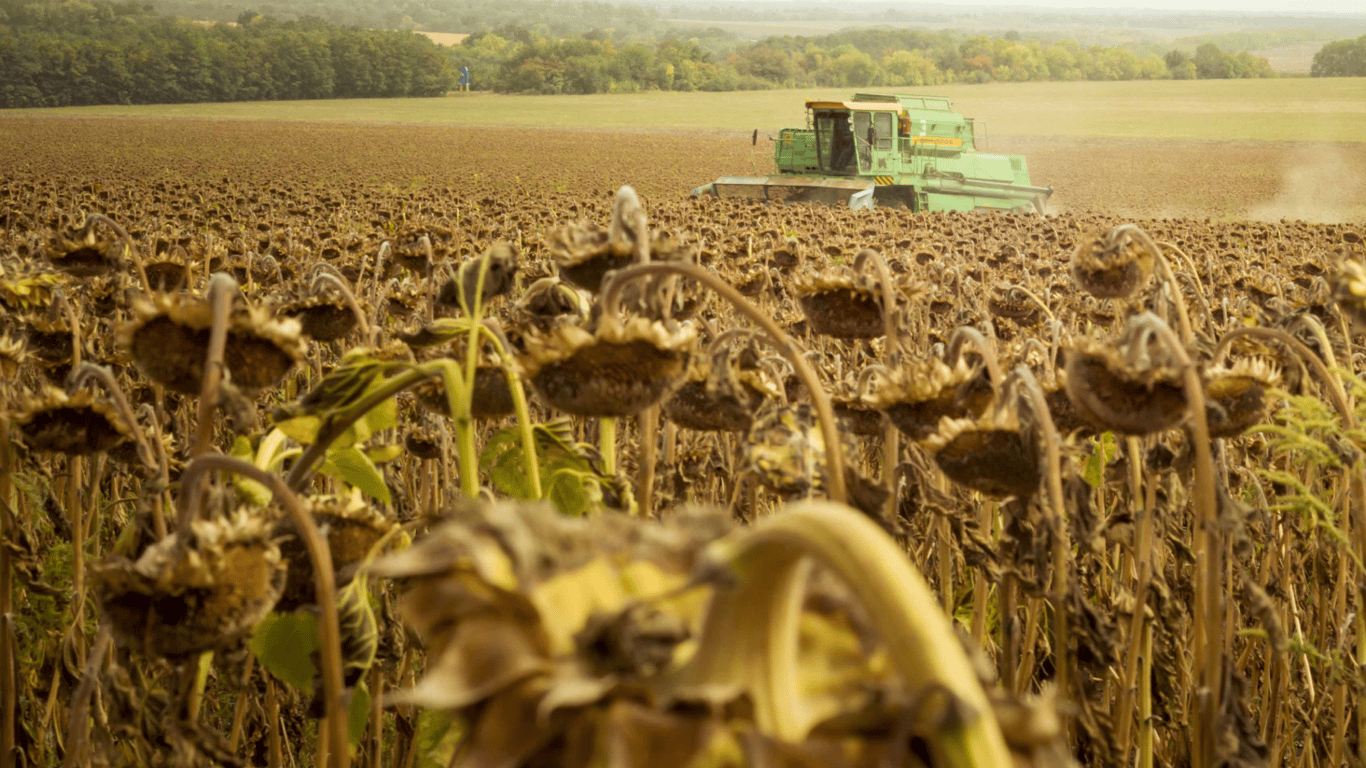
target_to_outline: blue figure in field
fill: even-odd
[[[468,66],[462,66],[459,82],[461,92],[462,91],[469,91],[471,76]]]

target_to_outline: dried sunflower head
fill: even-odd
[[[738,351],[722,344],[709,358],[697,358],[683,383],[663,405],[662,410],[666,417],[682,428],[703,431],[744,431],[748,429],[754,414],[766,399],[779,397],[778,387],[765,372],[757,366],[757,356],[751,347]]]
[[[1233,437],[1264,421],[1270,409],[1270,390],[1279,386],[1280,375],[1276,367],[1262,357],[1236,361],[1232,366],[1224,366],[1206,371],[1206,403],[1207,421],[1211,437]]]
[[[950,479],[966,487],[989,496],[1000,497],[1012,496],[1027,498],[1035,493],[1041,480],[1041,470],[1035,443],[1031,436],[1022,431],[1017,417],[1007,409],[1001,409],[975,420],[961,419],[943,419],[936,433],[922,443],[934,454],[935,462]]]
[[[420,459],[435,459],[441,456],[442,443],[440,438],[432,429],[422,426],[414,426],[409,429],[404,438],[404,449],[410,454]]]
[[[1366,326],[1366,265],[1354,258],[1345,258],[1339,264],[1331,282],[1333,299],[1358,328]]]
[[[426,274],[433,262],[441,260],[445,257],[444,251],[438,256],[432,239],[426,232],[418,229],[409,229],[399,233],[390,240],[392,256],[395,262],[404,268],[422,275]]]
[[[935,433],[941,419],[946,417],[975,419],[985,413],[993,398],[992,389],[979,386],[973,370],[961,358],[953,368],[937,358],[932,358],[895,369],[869,395],[868,404],[886,413],[898,429],[913,440],[925,440]]]
[[[513,414],[515,406],[503,367],[490,363],[484,363],[476,366],[473,390],[471,397],[471,417],[478,419],[500,418]],[[444,383],[439,377],[424,381],[412,389],[418,403],[428,411],[450,418],[451,412]]]
[[[494,244],[481,256],[469,259],[461,264],[456,276],[442,285],[436,299],[437,305],[455,307],[465,306],[472,309],[475,304],[476,291],[480,288],[479,277],[481,268],[484,272],[481,295],[484,304],[492,299],[510,292],[515,285],[518,263],[516,250],[509,242],[499,241]],[[486,259],[487,267],[481,266]]]
[[[555,277],[547,277],[536,281],[525,290],[517,303],[518,325],[528,326],[543,334],[561,322],[585,320],[590,312],[587,303],[577,289]]]
[[[194,395],[199,394],[212,323],[212,310],[208,301],[202,298],[158,295],[152,300],[140,299],[134,302],[134,318],[120,329],[120,342],[148,377],[181,394]],[[230,316],[224,360],[233,384],[242,391],[253,393],[275,385],[304,354],[304,343],[300,337],[298,320],[277,320],[267,311],[253,307],[235,306]]]
[[[358,493],[345,496],[319,496],[300,498],[301,502],[310,513],[327,540],[334,568],[338,572],[337,585],[340,589],[349,583],[354,571],[353,566],[363,561],[380,539],[396,527],[397,523],[368,505]],[[278,610],[286,611],[315,603],[314,575],[312,563],[292,521],[286,518],[279,523],[275,531],[281,555],[287,562],[287,577],[277,606]]]
[[[810,404],[782,405],[773,400],[765,409],[755,416],[742,446],[742,455],[747,467],[756,474],[763,485],[784,496],[793,497],[806,495],[824,486],[823,470],[826,452],[825,441]]]
[[[21,441],[32,451],[82,455],[111,450],[132,437],[132,431],[113,405],[97,397],[89,390],[81,390],[72,395],[53,387],[47,387],[41,395],[29,398],[15,416],[15,421]]]
[[[66,279],[63,275],[43,271],[28,263],[16,268],[7,268],[4,262],[0,260],[0,303],[13,312],[23,312],[39,310],[48,306],[53,298],[53,290],[64,283]]]
[[[24,339],[12,337],[8,335],[0,335],[0,376],[7,380],[13,380],[17,375],[20,368],[28,362],[34,359],[34,355],[27,349]]]
[[[830,399],[834,413],[843,430],[855,435],[866,436],[881,435],[883,428],[882,413],[871,405],[865,394],[866,390],[862,382],[868,373],[856,380],[846,378],[836,383],[831,390]]]
[[[1159,361],[1132,364],[1121,350],[1097,340],[1084,339],[1065,351],[1065,386],[1069,399],[1083,418],[1101,429],[1128,435],[1142,435],[1177,427],[1187,416],[1187,399],[1179,371]]]
[[[606,317],[594,333],[577,325],[563,324],[544,335],[528,336],[526,351],[518,361],[536,390],[547,403],[564,412],[577,416],[610,417],[632,415],[658,402],[675,387],[686,371],[696,338],[695,328],[689,323],[670,328],[660,321],[653,322],[637,317],[620,323]]]
[[[134,562],[117,556],[93,570],[92,578],[103,615],[110,621],[118,642],[152,656],[178,657],[235,646],[274,608],[284,586],[285,567],[268,522],[244,510],[222,519],[195,521],[185,543],[174,535],[152,545]]]
[[[44,248],[43,253],[49,262],[58,269],[77,277],[90,277],[112,273],[121,267],[125,253],[126,246],[118,235],[108,229],[102,237],[92,225],[62,230],[50,238]]]
[[[1039,306],[1017,286],[1001,286],[992,290],[987,300],[987,307],[990,313],[998,319],[1002,318],[1012,321],[1022,327],[1029,328],[1037,325],[1043,320],[1044,315]]]
[[[359,319],[337,289],[327,282],[314,283],[319,288],[302,295],[295,295],[281,304],[277,314],[297,319],[303,334],[317,341],[326,342],[336,341],[344,338],[357,328]],[[364,301],[358,297],[357,302]]]
[[[144,269],[152,291],[171,292],[187,287],[190,281],[191,259],[183,247],[176,245],[145,265]]]
[[[407,317],[412,314],[422,305],[426,298],[426,294],[422,286],[406,278],[402,281],[391,280],[386,288],[385,295],[386,307],[389,313],[397,317]]]
[[[35,315],[28,317],[25,326],[26,346],[33,356],[46,365],[57,365],[71,362],[73,358],[74,344],[71,327],[64,315],[53,313],[46,315]]]
[[[875,338],[885,334],[881,294],[876,288],[876,281],[846,266],[834,266],[822,270],[798,273],[793,280],[793,289],[813,332],[838,338]]]
[[[1118,228],[1105,235],[1098,234],[1080,239],[1071,256],[1070,269],[1073,279],[1086,291],[1097,298],[1110,299],[1128,298],[1140,289],[1151,277],[1155,256],[1126,228]]]
[[[609,272],[630,265],[635,259],[633,244],[623,239],[611,240],[608,229],[587,221],[554,228],[547,235],[545,244],[561,278],[590,292],[597,292],[605,275]]]

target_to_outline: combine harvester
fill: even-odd
[[[693,194],[781,202],[803,202],[843,205],[858,209],[880,206],[908,208],[913,211],[1044,211],[1053,188],[1032,186],[1024,157],[978,152],[978,147],[985,144],[985,125],[956,113],[947,98],[898,95],[856,94],[852,101],[807,100],[807,128],[784,128],[774,142],[775,175],[764,177],[723,177],[693,190]]]

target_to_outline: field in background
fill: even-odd
[[[563,193],[566,201],[580,195],[607,196],[621,184],[634,185],[649,200],[681,199],[691,188],[726,174],[765,174],[772,169],[768,142],[752,148],[748,132],[722,131],[519,130],[470,127],[101,117],[31,119],[0,113],[0,132],[19,151],[0,154],[0,177],[21,177],[26,166],[84,168],[114,164],[121,174],[147,183],[237,176],[244,156],[264,175],[256,183],[277,184],[273,169],[291,168],[290,183],[328,187],[359,182],[386,195],[456,185],[492,198],[527,189]],[[1255,218],[1366,222],[1366,143],[1336,143],[998,136],[991,149],[1025,154],[1035,183],[1056,188],[1049,209],[1055,212],[1095,211],[1141,219],[1164,217]]]
[[[461,43],[470,35],[461,33],[454,33],[419,31],[416,33],[428,37],[439,45],[448,46],[453,46]]]
[[[1013,83],[875,89],[882,91],[921,92],[951,97],[960,111],[987,122],[990,133],[998,135],[1177,139],[1366,142],[1366,78],[1300,79],[1257,80]],[[773,132],[804,120],[803,98],[849,98],[852,89],[803,89],[753,92],[608,94],[585,96],[515,96],[468,94],[435,99],[355,100],[87,107],[49,110],[9,110],[5,117],[33,115],[102,115],[429,124],[512,127],[721,130]]]

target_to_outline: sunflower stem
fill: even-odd
[[[864,249],[855,257],[854,270],[859,272],[865,263],[869,263],[877,274],[882,296],[882,311],[884,326],[884,342],[883,358],[890,364],[899,359],[900,344],[896,319],[896,294],[886,262],[879,253],[872,249]],[[895,520],[898,502],[896,495],[896,481],[895,474],[900,452],[900,431],[884,417],[882,481],[889,493],[882,509],[884,520],[890,523]]]
[[[150,296],[153,292],[152,287],[139,254],[133,240],[126,229],[110,218],[101,213],[93,213],[88,216],[84,226],[88,227],[95,223],[101,223],[113,229],[120,237],[124,243],[127,256],[133,261],[144,291]]]
[[[659,406],[654,404],[638,415],[640,439],[640,453],[637,483],[638,510],[641,515],[648,517],[654,517],[654,495],[655,465],[657,458],[657,439],[659,423]]]
[[[1070,682],[1071,660],[1069,614],[1067,599],[1069,591],[1068,567],[1071,548],[1065,502],[1063,494],[1061,462],[1061,439],[1054,424],[1042,389],[1028,366],[1021,364],[1016,367],[1015,376],[1022,385],[1034,417],[1042,432],[1041,436],[1045,451],[1047,488],[1053,533],[1053,577],[1052,590],[1054,629],[1054,661],[1058,692],[1065,701],[1071,697]]]
[[[199,456],[211,448],[219,388],[223,371],[224,359],[232,302],[237,291],[236,281],[225,273],[216,273],[210,279],[207,292],[212,314],[212,323],[208,348],[203,369],[195,435],[190,452],[191,457]]]
[[[604,417],[599,419],[600,452],[602,459],[604,474],[610,477],[615,476],[616,470],[617,419],[613,417]]]
[[[770,342],[793,367],[815,404],[825,447],[826,472],[825,478],[828,495],[832,500],[843,503],[847,498],[844,470],[845,464],[840,436],[829,399],[816,372],[800,351],[798,344],[767,314],[759,310],[733,287],[702,267],[686,262],[650,262],[631,266],[615,271],[604,282],[602,289],[604,316],[616,317],[618,298],[623,287],[632,280],[651,275],[674,274],[691,278],[717,293],[767,334]]]
[[[1011,765],[1011,759],[991,706],[948,617],[939,611],[934,593],[900,548],[869,518],[847,507],[826,501],[806,501],[788,505],[780,512],[709,546],[698,564],[707,569],[724,563],[737,582],[717,587],[706,613],[697,651],[690,662],[665,684],[739,686],[751,694],[760,730],[789,741],[802,741],[813,724],[801,700],[797,660],[799,629],[808,572],[812,560],[842,579],[875,626],[892,664],[909,690],[942,689],[961,715],[926,739],[935,764],[955,768]]]
[[[313,570],[324,696],[330,764],[336,768],[346,768],[349,758],[347,743],[346,712],[342,700],[344,690],[335,576],[329,545],[313,518],[283,479],[248,462],[219,454],[205,454],[192,460],[182,472],[180,497],[181,519],[176,533],[184,542],[190,534],[190,527],[197,516],[202,497],[200,487],[208,474],[217,471],[233,472],[258,482],[270,490],[275,502],[283,508],[295,526],[306,548]]]
[[[1222,692],[1225,652],[1223,640],[1224,609],[1220,584],[1223,573],[1223,549],[1218,523],[1214,469],[1203,384],[1200,375],[1181,342],[1168,326],[1151,313],[1145,312],[1133,320],[1136,330],[1150,330],[1168,350],[1182,371],[1195,461],[1192,500],[1195,511],[1196,588],[1194,669],[1199,679],[1192,707],[1196,714],[1191,731],[1191,757],[1194,768],[1214,768],[1216,757],[1216,734],[1221,733],[1219,714],[1222,710]]]
[[[78,765],[87,765],[90,761],[88,732],[89,724],[88,712],[89,704],[99,680],[99,673],[112,640],[112,631],[108,624],[103,624],[89,653],[79,685],[73,694],[67,722],[66,747],[63,763],[64,768],[73,768]]]

